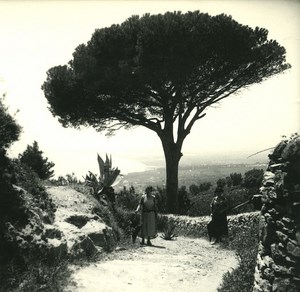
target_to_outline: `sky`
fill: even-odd
[[[141,128],[118,131],[114,137],[109,138],[91,128],[78,130],[71,128],[63,128],[50,112],[41,87],[46,78],[46,71],[54,66],[67,64],[72,58],[72,54],[77,46],[82,43],[87,43],[96,29],[123,22],[132,15],[155,14],[179,10],[183,12],[198,10],[213,15],[224,13],[231,16],[240,23],[252,27],[265,27],[269,32],[269,39],[274,39],[287,50],[287,61],[293,66],[289,70],[241,92],[239,95],[227,98],[218,107],[208,108],[206,117],[196,123],[183,145],[181,163],[187,163],[196,158],[202,163],[228,161],[232,159],[248,162],[258,160],[259,156],[247,160],[247,156],[264,149],[275,146],[284,134],[289,137],[294,132],[300,133],[299,115],[300,111],[300,39],[300,1],[246,1],[196,1],[19,1],[0,1],[0,94],[6,93],[5,103],[23,129],[19,141],[15,142],[9,150],[10,156],[16,157],[25,150],[26,146],[36,141],[46,157],[55,163],[55,172],[56,176],[69,174],[73,172],[79,177],[90,171],[97,172],[98,168],[96,157],[98,152],[103,158],[107,153],[112,155],[113,167],[119,167],[124,174],[134,171],[141,171],[156,161],[163,162],[164,158],[161,142],[154,132]]]

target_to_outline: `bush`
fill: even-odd
[[[120,240],[123,235],[124,232],[121,230],[118,222],[114,215],[114,214],[111,213],[111,210],[99,203],[97,207],[95,207],[92,209],[92,213],[97,215],[103,220],[105,224],[111,227],[115,236],[118,242]]]
[[[247,171],[244,175],[244,182],[243,184],[246,188],[251,189],[255,189],[256,191],[258,190],[262,183],[264,171],[263,169],[255,169],[254,167],[254,169]]]
[[[231,184],[233,186],[237,186],[242,184],[243,180],[242,174],[240,173],[232,173],[230,174]]]
[[[258,251],[259,236],[258,231],[258,217],[254,217],[251,219],[246,217],[242,224],[234,224],[230,230],[230,236],[231,240],[229,244],[229,248],[233,249],[236,253],[238,257],[239,261],[239,266],[235,270],[231,272],[227,272],[223,277],[223,281],[221,287],[217,290],[220,292],[233,292],[237,291],[242,292],[247,292],[252,291],[254,279],[254,272],[256,264],[256,260]]]
[[[48,179],[54,175],[54,170],[50,170],[54,167],[55,164],[53,162],[49,162],[48,159],[43,157],[43,152],[39,150],[39,148],[38,144],[35,140],[32,146],[28,145],[26,149],[23,153],[19,155],[19,158],[20,162],[26,165],[32,169],[38,176],[41,179]]]
[[[196,196],[194,196],[191,200],[191,206],[188,211],[188,215],[191,216],[206,216],[210,214],[210,205],[213,198],[213,196],[212,192],[205,191],[205,192],[200,193]]]
[[[3,101],[4,101],[5,96],[4,94],[0,100],[0,150],[6,149],[7,148],[14,142],[18,140],[21,131],[21,127],[17,124],[14,118],[8,112],[8,108],[4,105]]]
[[[228,193],[226,195],[226,199],[227,197],[229,207],[233,207],[240,204],[245,202],[248,200],[249,200],[248,190],[246,188],[240,187],[233,187],[229,189],[228,188]],[[252,204],[249,203],[245,205],[236,209],[230,210],[229,210],[228,214],[236,214],[253,211],[253,207]]]
[[[187,215],[187,213],[189,209],[191,204],[188,193],[185,186],[181,186],[179,189],[178,194],[178,214],[181,215]]]
[[[132,185],[128,190],[125,186],[123,189],[124,190],[119,191],[116,196],[116,205],[123,208],[127,210],[135,210],[137,207],[138,206],[141,195],[136,193],[134,188]]]

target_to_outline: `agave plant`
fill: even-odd
[[[175,224],[171,221],[169,222],[168,222],[161,235],[161,239],[162,238],[165,240],[172,240],[178,236],[174,233],[176,225],[175,227]]]
[[[91,187],[91,191],[94,196],[98,198],[102,195],[104,191],[110,188],[111,188],[119,183],[123,177],[120,173],[120,170],[117,168],[112,168],[112,159],[110,155],[110,159],[106,153],[106,159],[105,161],[101,158],[99,154],[97,154],[97,159],[99,167],[99,176],[96,175],[90,171],[88,173],[85,178],[85,182],[87,186]]]

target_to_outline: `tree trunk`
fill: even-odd
[[[169,213],[178,214],[178,174],[179,162],[182,155],[181,150],[181,146],[174,143],[167,143],[166,141],[162,141],[163,145],[164,152],[166,165],[166,182],[167,204],[167,208]]]

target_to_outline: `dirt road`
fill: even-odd
[[[140,246],[137,242],[133,249],[121,250],[111,253],[103,260],[85,267],[73,266],[72,284],[70,284],[66,291],[91,292],[129,292],[133,291],[146,292],[171,292],[176,291],[185,292],[211,292],[216,291],[222,280],[222,275],[226,272],[236,267],[237,263],[234,253],[223,248],[219,245],[211,245],[206,239],[179,237],[171,241],[166,241],[159,236],[153,240],[154,246]]]
[[[211,245],[207,239],[183,237],[178,237],[174,240],[170,241],[164,240],[159,236],[151,242],[155,245],[153,246],[140,246],[139,241],[130,249],[121,249],[105,255],[105,258],[100,261],[83,267],[77,266],[72,266],[73,273],[71,277],[71,282],[65,292],[131,292],[135,291],[144,292],[214,292],[221,283],[223,274],[237,266],[237,260],[234,253],[222,247],[222,245]],[[90,198],[67,187],[52,187],[47,189],[58,208],[56,214],[56,218],[59,222],[64,220],[65,217],[74,214],[71,212],[89,212],[92,207],[92,202]],[[72,237],[68,233],[70,229],[63,229],[64,232],[67,237]]]

